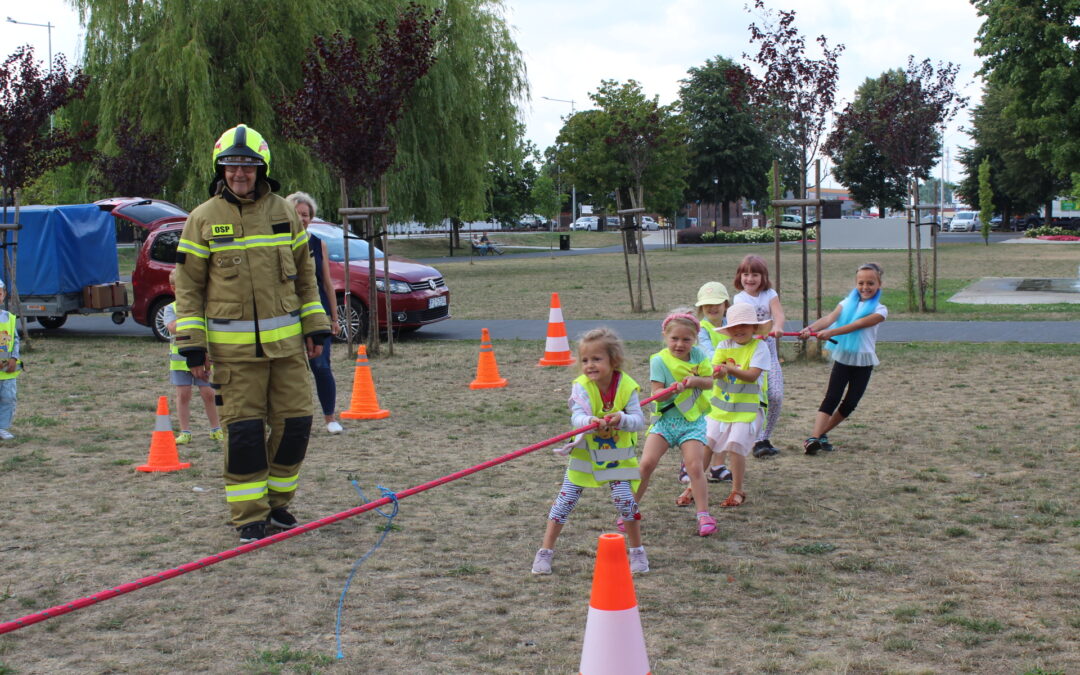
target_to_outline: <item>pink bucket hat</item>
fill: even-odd
[[[731,305],[728,309],[726,315],[726,324],[717,330],[726,334],[730,328],[741,325],[763,326],[772,322],[768,320],[758,321],[755,308],[751,304],[738,302]]]

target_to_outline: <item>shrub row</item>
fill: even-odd
[[[772,228],[764,228],[714,232],[708,228],[689,228],[678,232],[678,243],[768,243],[774,241],[774,236]],[[781,229],[780,234],[780,241],[799,241],[802,236],[799,230]],[[812,228],[806,232],[809,239],[816,239],[816,228]]]
[[[1042,226],[1033,228],[1027,230],[1025,236],[1028,237],[1053,236],[1075,236],[1077,231],[1058,226]]]

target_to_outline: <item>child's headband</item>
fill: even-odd
[[[678,319],[683,319],[687,320],[693,324],[696,331],[700,330],[700,323],[695,315],[688,313],[673,313],[675,314],[670,314],[662,321],[662,331],[665,331],[668,324],[672,321]]]

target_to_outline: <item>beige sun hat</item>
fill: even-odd
[[[726,323],[723,327],[717,328],[718,332],[722,332],[729,335],[728,329],[741,325],[763,326],[771,324],[771,320],[759,321],[757,318],[756,309],[751,304],[739,302],[731,305],[728,309],[726,315]]]
[[[704,305],[719,305],[729,301],[730,297],[726,288],[721,282],[707,282],[698,291],[696,306],[700,307]]]

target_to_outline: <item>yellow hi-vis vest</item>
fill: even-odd
[[[694,421],[702,415],[710,413],[711,405],[708,398],[703,390],[695,388],[686,388],[672,400],[655,403],[656,409],[654,416],[658,418],[669,407],[673,405],[679,410],[687,421]],[[676,382],[680,382],[689,376],[710,377],[712,372],[711,365],[708,360],[703,360],[695,364],[677,358],[666,348],[651,356],[651,358],[659,357]]]
[[[708,319],[702,319],[699,324],[706,329],[710,338],[713,351],[719,343],[725,339],[724,335],[718,332],[718,327],[714,326]]]
[[[753,422],[761,409],[767,407],[767,372],[763,371],[756,382],[745,382],[730,375],[716,379],[711,396],[711,409],[709,416],[721,422]],[[730,359],[734,360],[738,368],[743,370],[747,369],[760,340],[753,338],[745,345],[734,348],[717,349],[713,358],[713,365],[719,365],[725,363]]]
[[[180,354],[176,344],[175,335],[170,336],[170,358],[169,369],[172,371],[190,371],[186,364],[186,357]],[[175,313],[175,301],[169,305]]]
[[[0,325],[0,362],[5,362],[13,356],[15,338],[17,334],[16,317],[14,313],[8,311],[7,321]],[[0,368],[0,380],[13,379],[19,376],[21,369],[21,362],[19,362],[14,372],[8,373]]]
[[[594,433],[588,433],[581,439],[585,447],[574,447],[570,454],[567,475],[571,482],[582,487],[600,487],[607,482],[632,480],[632,489],[637,490],[640,475],[636,453],[637,433],[614,430],[610,438],[600,438]],[[640,386],[629,376],[622,371],[611,410],[604,411],[600,392],[597,386],[584,375],[575,378],[575,383],[581,384],[589,396],[593,417],[602,418],[607,414],[623,410],[629,402],[632,393],[638,390]]]

